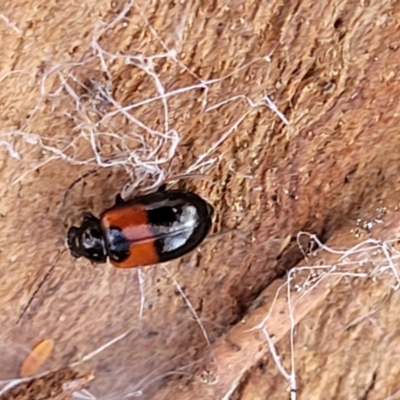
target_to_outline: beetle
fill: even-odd
[[[198,195],[193,192],[184,190],[166,190],[164,184],[158,191],[128,200],[123,200],[120,194],[116,196],[115,205],[103,212],[98,219],[92,213],[85,213],[80,227],[70,226],[67,235],[67,245],[73,257],[77,258],[84,257],[95,263],[104,263],[109,259],[112,265],[118,268],[132,268],[166,262],[180,257],[194,250],[205,238],[210,231],[214,210],[212,206]]]

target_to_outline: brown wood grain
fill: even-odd
[[[233,399],[288,399],[288,384],[275,368],[264,337],[243,330],[265,313],[287,271],[304,258],[294,238],[286,248],[286,238],[302,231],[314,232],[334,246],[350,247],[363,238],[353,236],[357,218],[368,220],[376,218],[378,207],[388,207],[383,224],[372,228],[371,236],[382,240],[396,237],[398,219],[400,120],[398,50],[399,2],[391,1],[282,2],[138,1],[100,36],[101,29],[116,20],[128,3],[103,1],[71,2],[66,6],[54,0],[32,2],[13,0],[0,5],[0,57],[0,143],[9,142],[21,158],[14,158],[4,145],[0,145],[0,357],[0,380],[16,379],[22,363],[34,345],[44,339],[54,339],[54,350],[40,372],[57,370],[85,359],[95,377],[86,388],[100,398],[140,392],[143,399],[183,398],[220,399],[234,387]],[[122,105],[138,103],[159,95],[153,79],[143,68],[140,59],[165,54],[152,60],[155,72],[166,91],[180,90],[168,99],[168,123],[181,137],[174,159],[163,167],[173,176],[187,173],[203,154],[214,163],[202,179],[182,179],[177,186],[194,189],[215,207],[214,236],[191,254],[167,265],[168,271],[159,266],[143,269],[143,278],[137,270],[122,271],[107,265],[93,268],[88,261],[72,259],[64,245],[67,227],[79,222],[83,210],[97,214],[114,203],[115,194],[131,179],[123,167],[97,168],[90,142],[82,136],[101,113],[114,111],[116,106],[83,91],[73,79],[106,83],[93,42],[111,54],[137,57],[107,59],[113,98]],[[351,277],[339,280],[329,291],[321,285],[317,298],[305,296],[294,343],[298,399],[382,399],[399,391],[395,365],[398,337],[397,295],[385,283]],[[104,135],[101,146],[106,161],[140,145],[132,139],[135,132],[151,145],[156,139],[121,116],[103,124],[125,138],[126,144]],[[163,101],[154,101],[132,110],[133,115],[152,130],[165,130]],[[287,315],[283,313],[272,328],[286,368],[291,355]],[[63,82],[81,94],[93,112],[86,115],[76,104]],[[76,184],[63,200],[69,184],[95,167],[97,171]],[[358,323],[358,319],[377,306],[380,313]],[[86,357],[119,336],[116,342],[92,357]],[[291,124],[268,106],[267,96]],[[50,149],[55,146],[63,152],[64,158]],[[21,313],[41,284],[22,318]]]

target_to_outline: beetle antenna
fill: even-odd
[[[17,325],[19,324],[26,312],[28,310],[34,299],[38,293],[50,276],[52,272],[56,266],[59,260],[66,250],[65,250],[60,253],[60,255],[45,275],[44,277],[38,285],[26,304],[23,308],[17,321]]]
[[[92,169],[81,176],[71,183],[68,187],[64,195],[61,207],[61,211],[64,209],[66,204],[68,195],[75,185],[87,177],[96,172],[96,169]]]

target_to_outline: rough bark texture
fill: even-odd
[[[61,369],[79,361],[120,335],[126,335],[85,362],[95,377],[86,388],[99,398],[120,399],[127,393],[140,392],[143,399],[227,399],[287,399],[289,385],[276,368],[262,331],[248,331],[263,320],[275,304],[266,326],[276,342],[285,367],[290,367],[290,355],[294,354],[297,395],[299,399],[381,399],[396,393],[399,389],[397,354],[400,350],[397,293],[390,288],[390,276],[376,280],[352,276],[355,266],[347,264],[343,267],[344,278],[334,274],[301,297],[296,313],[295,348],[291,350],[289,336],[291,323],[284,298],[273,303],[277,289],[287,278],[286,272],[304,258],[295,237],[299,231],[313,232],[330,246],[348,248],[369,236],[355,233],[357,217],[365,221],[382,220],[368,234],[383,241],[397,238],[398,227],[400,136],[399,35],[400,3],[396,1],[221,1],[138,1],[130,5],[121,1],[60,2],[54,0],[30,2],[15,0],[0,4],[1,63],[0,68],[0,204],[0,296],[1,380],[18,378],[20,365],[35,344],[45,339],[54,339],[54,352],[39,372]],[[93,268],[86,260],[73,260],[64,245],[67,226],[79,222],[82,211],[99,212],[113,203],[114,196],[130,178],[124,165],[105,168],[97,166],[90,141],[77,137],[86,128],[88,114],[94,120],[115,109],[97,91],[84,91],[77,82],[93,80],[109,87],[114,99],[124,106],[157,97],[156,75],[166,92],[186,88],[168,98],[168,125],[182,138],[172,162],[164,166],[172,176],[184,173],[204,154],[211,165],[202,179],[182,179],[177,185],[197,191],[216,207],[214,235],[194,253],[166,265],[146,268],[142,285],[137,270],[118,270],[108,265]],[[166,125],[163,100],[156,100],[136,108],[131,113],[146,126],[163,131]],[[132,127],[122,115],[111,123],[117,137],[104,137],[99,145],[105,161],[125,151],[117,136],[131,133]],[[105,57],[110,80],[103,78],[104,67],[96,51],[96,45],[117,57]],[[370,274],[382,260],[357,265],[357,273]],[[71,182],[95,168],[95,172],[77,183],[63,200]],[[321,255],[324,263],[337,263],[341,255]],[[155,138],[138,126],[135,131],[149,143]],[[93,113],[85,114],[80,108],[85,101],[94,103]],[[267,105],[272,100],[284,117]],[[79,105],[68,87],[80,94]],[[141,146],[132,139],[130,151]],[[149,64],[139,67],[141,57]],[[309,266],[318,264],[318,254]],[[19,317],[34,294],[28,309]]]

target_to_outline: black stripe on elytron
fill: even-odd
[[[184,244],[170,251],[165,251],[165,235],[155,240],[154,244],[160,262],[168,261],[183,256],[198,246],[204,239],[210,230],[212,221],[213,209],[208,203],[194,193],[182,191],[166,191],[168,192],[155,193],[153,197],[161,197],[159,198],[154,198],[154,204],[162,199],[162,207],[154,208],[149,207],[147,210],[148,221],[151,229],[154,233],[155,237],[160,233],[160,228],[165,231],[168,236],[168,228],[178,221],[179,218],[186,207],[194,207],[197,217],[197,221],[190,236],[186,240]],[[173,240],[173,236],[179,235],[179,231],[174,234],[171,232],[169,239]]]

